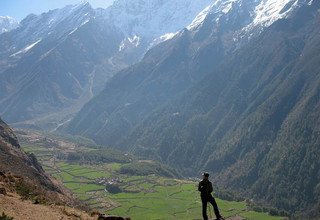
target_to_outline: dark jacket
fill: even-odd
[[[212,183],[208,180],[201,180],[203,181],[199,182],[198,189],[201,193],[201,197],[206,198],[210,196],[211,196],[211,194],[213,190]]]

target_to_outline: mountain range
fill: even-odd
[[[111,146],[150,158],[155,158],[176,168],[186,175],[191,175],[202,170],[208,170],[213,174],[216,185],[236,191],[256,201],[294,213],[317,215],[319,204],[319,161],[320,153],[318,148],[319,92],[319,58],[317,53],[319,44],[319,1],[270,1],[217,1],[200,14],[193,24],[182,30],[171,39],[159,44],[148,51],[142,61],[121,71],[107,83],[105,89],[88,103],[84,107],[70,123],[66,130],[71,133],[85,136],[94,139],[97,143]]]
[[[211,1],[207,0],[196,4],[191,1],[133,1],[119,0],[112,6],[106,9],[93,9],[89,3],[68,6],[38,15],[31,14],[21,21],[18,27],[0,35],[0,111],[3,118],[7,121],[21,127],[42,128],[49,130],[56,130],[70,119],[83,105],[102,90],[107,80],[120,70],[140,60],[148,48],[166,39],[165,35],[167,30],[175,33],[193,21],[193,18]],[[179,17],[179,13],[183,15],[178,23],[167,22],[168,20]],[[150,19],[155,13],[159,19]],[[182,10],[175,10],[178,6]],[[126,28],[131,25],[132,29]]]
[[[55,10],[39,15],[30,15],[19,23],[19,27],[0,35],[0,112],[3,118],[17,126],[48,129],[88,137],[97,143],[130,152],[147,159],[155,159],[174,167],[186,176],[194,176],[204,170],[211,172],[216,185],[236,192],[259,203],[302,216],[319,216],[320,195],[319,108],[319,60],[320,2],[313,0],[219,0],[212,1],[119,0],[107,9],[93,9],[86,3]]]

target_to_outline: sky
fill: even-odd
[[[0,0],[0,16],[9,16],[14,18],[20,21],[24,18],[30,13],[39,14],[46,12],[52,9],[61,8],[67,5],[80,3],[84,0]],[[86,0],[95,8],[100,7],[105,8],[112,4],[113,0]]]

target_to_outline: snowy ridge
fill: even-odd
[[[215,0],[211,5],[207,7],[200,13],[196,17],[193,21],[187,28],[192,31],[196,31],[203,23],[208,15],[213,14],[218,24],[221,16],[230,13],[236,13],[236,10],[247,10],[251,17],[248,18],[249,22],[241,31],[241,33],[235,33],[237,37],[246,35],[250,37],[255,34],[259,34],[264,28],[269,26],[279,19],[285,18],[289,16],[302,4],[306,4],[307,2],[303,0]],[[313,0],[308,0],[308,4],[311,4]],[[233,11],[235,5],[238,7]]]
[[[293,1],[291,0],[269,0],[267,1],[261,1],[261,2],[255,9],[256,15],[254,20],[253,23],[254,26],[260,25],[264,26],[268,26],[272,24],[275,21],[282,18],[286,17],[289,12],[297,5],[298,1],[298,0]],[[288,10],[283,11],[284,7],[290,3],[294,2]]]
[[[158,38],[161,42],[171,39],[175,36],[178,32],[174,33],[168,33],[163,35]]]
[[[31,14],[21,21],[19,27],[11,32],[15,36],[12,39],[12,44],[9,52],[11,57],[24,54],[30,50],[38,43],[42,40],[44,41],[50,38],[57,39],[62,39],[66,37],[74,32],[80,27],[84,25],[92,19],[94,15],[94,11],[88,3],[83,3],[76,5],[70,5],[60,9],[51,10],[48,12],[38,15]]]
[[[253,9],[252,17],[252,21],[250,24],[243,28],[241,35],[246,35],[250,37],[260,33],[265,28],[271,25],[276,21],[280,19],[287,18],[299,8],[302,4],[306,4],[307,2],[303,0],[260,0],[259,4]]]
[[[0,16],[0,34],[6,32],[10,31],[18,27],[19,26],[19,22],[13,18],[8,16]]]
[[[203,22],[204,22],[208,14],[216,14],[217,18],[218,19],[221,15],[226,14],[232,9],[233,3],[242,1],[240,0],[215,0],[211,5],[207,6],[204,10],[200,12],[192,22],[191,24],[187,26],[187,29],[192,31],[193,30],[197,29],[197,27],[201,26]]]
[[[128,36],[139,36],[144,39],[147,38],[152,40],[168,33],[175,33],[190,24],[194,18],[198,14],[206,7],[212,3],[212,0],[139,0],[118,0],[105,11],[105,18],[113,22],[118,27]]]
[[[179,32],[175,32],[177,33],[167,33],[153,40],[150,44],[148,48],[149,49],[156,45],[168,40],[169,40],[175,37]]]
[[[137,48],[142,45],[148,49],[162,42],[173,38],[181,30],[186,27],[190,31],[196,31],[205,21],[209,14],[211,18],[218,26],[221,16],[235,13],[239,10],[248,10],[251,16],[240,32],[234,34],[235,41],[240,38],[258,33],[265,27],[270,25],[277,20],[285,17],[289,15],[298,7],[301,2],[311,4],[313,0],[182,0],[116,0],[113,5],[106,9],[92,9],[89,3],[85,2],[77,5],[70,5],[63,8],[49,11],[40,15],[30,15],[22,21],[18,28],[18,23],[13,19],[9,17],[0,17],[0,25],[1,31],[8,31],[9,28],[3,28],[5,22],[11,24],[10,28],[17,28],[18,35],[14,39],[9,55],[13,56],[25,53],[33,47],[28,48],[40,39],[45,40],[49,37],[53,37],[57,39],[67,37],[75,32],[82,26],[94,19],[103,24],[113,25],[121,30],[126,37],[122,41],[119,46],[119,52],[123,52],[127,48]]]
[[[25,35],[32,31],[31,36],[34,40],[48,34],[55,34],[57,27],[64,23],[63,30],[59,29],[61,33],[59,34],[63,34],[75,29],[76,28],[81,26],[89,20],[92,16],[93,10],[89,3],[85,3],[77,5],[70,5],[65,7],[61,9],[55,9],[43,14],[37,16],[35,15],[30,15],[21,22],[23,26],[23,31]],[[41,25],[39,28],[39,23]]]
[[[187,26],[188,31],[189,30],[192,30],[199,26],[205,19],[207,15],[212,9],[212,7],[214,6],[210,5],[208,6],[201,12],[197,16],[192,22],[191,24]]]

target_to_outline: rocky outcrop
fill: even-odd
[[[43,169],[33,154],[26,154],[21,148],[17,138],[12,129],[0,119],[0,187],[6,188],[11,191],[15,191],[23,197],[34,197],[42,200],[56,202],[61,202],[60,198],[63,197],[63,192],[62,188],[53,182]]]

